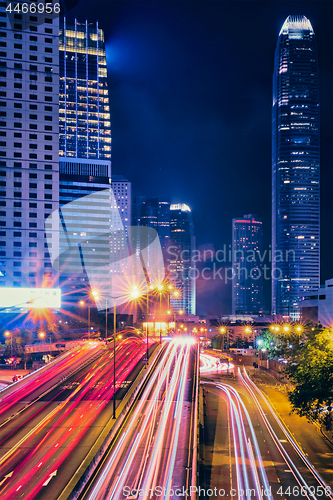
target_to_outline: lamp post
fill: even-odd
[[[107,325],[108,327],[107,323],[108,307],[108,303],[106,298],[106,309],[105,324],[105,339],[107,339]]]
[[[226,328],[225,327],[221,327],[220,329],[220,333],[222,336],[221,352],[224,351],[224,336],[226,332]]]
[[[154,288],[152,287],[154,286],[150,285],[148,287],[147,295],[146,314],[146,337],[147,347],[146,351],[147,363],[146,367],[148,366],[149,358],[148,339],[149,331],[148,331],[149,313],[149,291]]]
[[[7,331],[6,330],[4,334],[8,339],[10,336],[11,344],[11,359],[12,357],[12,336],[11,332]],[[12,362],[11,364],[11,370],[12,368]]]
[[[46,333],[42,331],[38,333],[38,337],[42,340],[44,340],[46,337]],[[50,351],[50,356],[51,354],[51,333],[49,333]]]
[[[90,340],[90,304],[87,304],[88,312],[88,337]],[[82,300],[80,300],[79,303],[80,307],[84,307],[85,306],[85,302]]]
[[[116,416],[116,401],[115,397],[116,391],[116,300],[121,298],[128,297],[128,293],[123,295],[110,297],[111,301],[112,299],[114,303],[114,313],[113,336],[113,355],[114,359],[113,368],[113,417],[115,420]],[[132,291],[130,295],[134,299],[138,298],[139,294],[137,287],[133,287]]]
[[[297,325],[295,329],[298,334],[298,343],[300,346],[300,336],[303,331],[303,329],[301,325]]]
[[[160,345],[161,343],[161,324],[162,308],[162,294],[163,288],[164,288],[162,284],[159,284],[157,288],[159,292],[160,296]]]

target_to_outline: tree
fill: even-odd
[[[292,406],[292,411],[301,416],[305,416],[310,421],[324,422],[328,413],[322,413],[322,409],[328,407],[332,407],[333,401],[333,339],[331,330],[326,329],[322,331],[318,331],[317,335],[305,341],[304,345],[300,348],[298,352],[288,364],[286,369],[287,375],[295,386],[287,393]]]
[[[256,338],[256,342],[258,349],[263,351],[267,351],[267,355],[268,359],[272,359],[277,356],[281,354],[281,344],[280,337],[274,332],[268,329],[263,329],[260,335]]]

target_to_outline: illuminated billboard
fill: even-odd
[[[16,307],[21,308],[61,308],[61,288],[0,288],[0,310]]]

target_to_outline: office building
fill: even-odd
[[[181,310],[186,314],[196,314],[196,273],[195,263],[192,258],[195,247],[194,225],[193,225],[191,209],[185,204],[170,204],[170,246],[166,263],[167,268],[170,278],[174,285],[180,292],[180,297],[176,298],[172,296],[170,298],[170,304],[173,311],[177,312]]]
[[[105,51],[104,32],[98,27],[98,23],[79,23],[76,19],[73,26],[68,24],[65,17],[61,22],[60,31],[60,86],[59,91],[60,113],[60,156],[68,157],[87,158],[106,160],[111,160],[111,128]]]
[[[263,239],[262,220],[254,215],[245,215],[241,218],[234,218],[232,221],[232,266],[233,270],[232,293],[232,315],[253,314],[257,314],[263,312],[263,276],[261,259],[263,254]]]
[[[310,22],[305,16],[289,16],[284,23],[279,35],[275,55],[273,83],[272,130],[272,309],[273,314],[287,316],[294,320],[299,318],[299,299],[319,287],[320,270],[319,265],[319,235],[320,231],[319,180],[319,114],[318,67],[315,35]]]
[[[45,220],[52,211],[58,208],[59,202],[59,73],[59,19],[43,15],[32,15],[12,12],[10,22],[6,12],[6,2],[1,2],[0,7],[0,187],[0,286],[11,287],[40,287],[48,284],[52,285],[54,278],[46,241],[46,234],[51,241],[56,235],[48,224],[44,225]]]
[[[110,178],[111,168],[110,161],[79,158],[60,158],[59,164],[60,174],[59,196],[60,212],[59,256],[60,260],[58,268],[60,272],[59,279],[63,295],[63,304],[67,305],[72,303],[77,304],[83,297],[88,296],[89,287],[99,290],[101,295],[105,297],[109,291],[110,271],[110,222],[112,218],[112,209],[113,201],[110,186]]]
[[[312,291],[308,296],[303,296],[300,302],[300,307],[301,319],[304,324],[308,322],[319,323],[325,327],[332,328],[333,322],[333,279],[325,280],[325,285],[321,285],[319,289]]]
[[[170,241],[170,201],[165,199],[161,199],[158,197],[149,198],[144,196],[135,196],[133,199],[132,215],[133,219],[133,225],[149,227],[155,229],[158,233],[163,253],[166,257],[166,251]]]
[[[131,202],[132,198],[131,193],[131,183],[123,175],[113,175],[111,184],[113,196],[113,204],[111,224],[111,255],[116,255],[117,257],[112,259],[112,273],[118,274],[121,272],[120,261],[127,258],[129,254],[128,245],[128,227],[131,226],[132,209]]]

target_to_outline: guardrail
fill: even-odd
[[[198,462],[199,432],[198,418],[199,416],[198,391],[199,383],[199,372],[200,358],[199,345],[198,343],[196,357],[194,388],[194,392],[193,413],[194,417],[193,422],[193,427],[192,431],[193,435],[192,467],[191,482],[191,486],[197,486],[198,473],[197,475],[198,467]],[[195,500],[197,497],[197,493],[191,490],[191,500]]]

